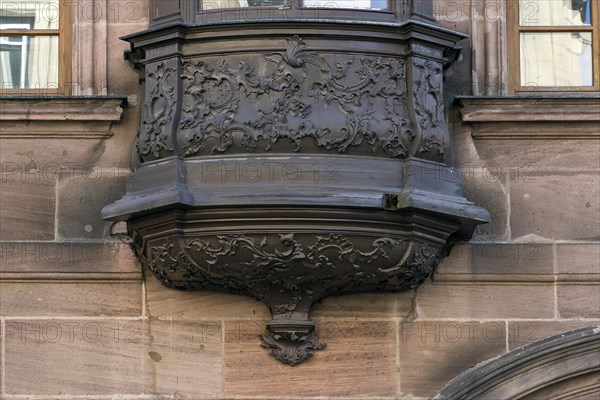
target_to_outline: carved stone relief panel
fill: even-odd
[[[439,161],[443,161],[445,157],[445,152],[448,145],[448,128],[445,120],[442,88],[443,82],[442,67],[441,63],[430,60],[426,60],[417,58],[413,58],[413,69],[412,76],[414,84],[412,88],[413,96],[414,113],[417,121],[417,128],[419,135],[419,141],[417,151],[414,155],[420,157]]]
[[[177,90],[179,70],[176,59],[171,60],[156,62],[146,67],[146,94],[140,130],[136,146],[137,154],[142,162],[174,155],[173,128],[176,119],[178,98]]]
[[[288,46],[284,52],[272,52],[248,55],[233,55],[224,59],[220,57],[209,57],[183,60],[183,80],[184,104],[179,122],[181,152],[186,156],[256,152],[332,152],[392,157],[404,159],[412,154],[414,136],[407,108],[406,68],[405,59],[398,57],[377,57],[360,54],[321,54],[306,50],[306,44],[298,35],[287,39]]]

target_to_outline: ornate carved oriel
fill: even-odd
[[[308,319],[312,304],[329,295],[376,290],[399,291],[416,287],[429,277],[454,240],[469,238],[477,224],[489,221],[489,213],[463,198],[459,175],[444,163],[449,141],[443,101],[443,56],[463,36],[436,26],[403,2],[397,2],[394,20],[366,24],[359,19],[311,19],[198,22],[198,12],[180,10],[180,18],[169,23],[154,15],[155,28],[126,37],[144,72],[145,98],[142,120],[135,146],[134,167],[124,198],[104,208],[104,218],[127,221],[137,254],[143,264],[166,286],[186,290],[219,290],[250,295],[268,304],[272,315],[267,332],[256,340],[275,358],[291,366],[301,363],[326,346],[310,336],[315,324]]]

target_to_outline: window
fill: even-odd
[[[1,94],[20,93],[38,93],[50,94],[67,92],[65,82],[67,81],[70,69],[70,34],[71,26],[67,26],[66,7],[62,0],[0,0],[0,90]]]
[[[512,2],[509,12],[507,24],[509,33],[510,48],[509,53],[511,92],[554,91],[570,92],[595,91],[600,89],[599,23],[600,0],[508,0]]]
[[[235,8],[248,7],[289,7],[296,6],[308,8],[347,9],[361,9],[384,10],[389,8],[387,0],[204,0],[202,3],[202,9],[207,11],[214,10]]]

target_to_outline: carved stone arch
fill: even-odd
[[[593,326],[572,331],[542,340],[517,349],[465,372],[453,380],[435,396],[435,400],[468,399],[587,399],[600,397],[600,326]]]

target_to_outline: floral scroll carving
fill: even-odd
[[[437,151],[437,155],[443,160],[445,155],[445,149],[447,145],[446,139],[448,130],[445,119],[442,91],[443,77],[441,64],[430,60],[414,59],[415,81],[413,91],[416,119],[419,127],[422,133],[422,138],[418,152],[421,153]]]
[[[191,239],[170,237],[147,248],[142,259],[151,271],[167,286],[185,290],[218,288],[232,292],[252,295],[268,305],[275,319],[287,321],[292,327],[299,323],[300,329],[261,336],[262,344],[274,358],[292,365],[299,363],[312,356],[312,351],[322,349],[325,345],[313,340],[303,324],[312,305],[322,298],[332,294],[360,291],[365,287],[381,290],[402,290],[418,286],[433,270],[437,262],[440,249],[428,243],[401,237],[372,237],[333,233],[326,235],[313,235],[309,233],[253,234],[232,234],[199,236]]]
[[[139,155],[144,156],[152,155],[156,158],[160,158],[161,151],[173,152],[173,148],[169,142],[168,136],[170,133],[169,126],[173,120],[176,103],[177,103],[175,87],[170,83],[169,78],[176,73],[176,69],[168,66],[163,62],[159,62],[153,69],[148,70],[147,75],[147,79],[151,88],[151,93],[146,97],[146,101],[144,105],[144,118],[141,125],[141,129],[137,145],[137,151]]]
[[[243,59],[236,65],[224,60],[212,66],[204,59],[199,61],[183,60],[184,93],[187,97],[178,127],[187,134],[182,145],[184,155],[224,153],[239,144],[245,152],[253,152],[260,145],[264,151],[270,151],[277,142],[286,140],[294,146],[294,151],[300,152],[309,137],[318,148],[344,153],[353,147],[368,145],[372,154],[383,154],[390,157],[408,158],[414,136],[407,110],[406,68],[404,58],[337,55],[330,60],[317,54],[305,51],[306,44],[297,36],[288,39],[287,51],[267,53],[253,63]],[[322,115],[334,111],[338,116],[338,121],[331,121]],[[207,150],[209,141],[214,144]]]
[[[437,250],[432,245],[396,238],[354,238],[340,234],[321,236],[303,235],[307,238],[297,239],[298,233],[275,234],[248,236],[244,234],[211,235],[176,244],[168,237],[165,242],[147,249],[147,261],[150,268],[166,285],[176,286],[170,276],[178,275],[189,284],[182,289],[196,289],[217,283],[223,286],[221,280],[226,268],[229,291],[249,293],[264,301],[264,291],[271,286],[312,296],[316,291],[306,288],[312,284],[343,278],[348,282],[344,288],[335,288],[342,291],[352,290],[352,285],[367,278],[382,284],[401,275],[406,282],[406,289],[417,285],[431,273],[436,260]],[[241,252],[245,255],[245,261],[235,261]],[[372,271],[365,273],[365,266],[374,265]],[[361,251],[356,242],[367,248]],[[290,311],[290,307],[287,303],[285,310]],[[312,274],[306,274],[306,270],[311,270]]]

